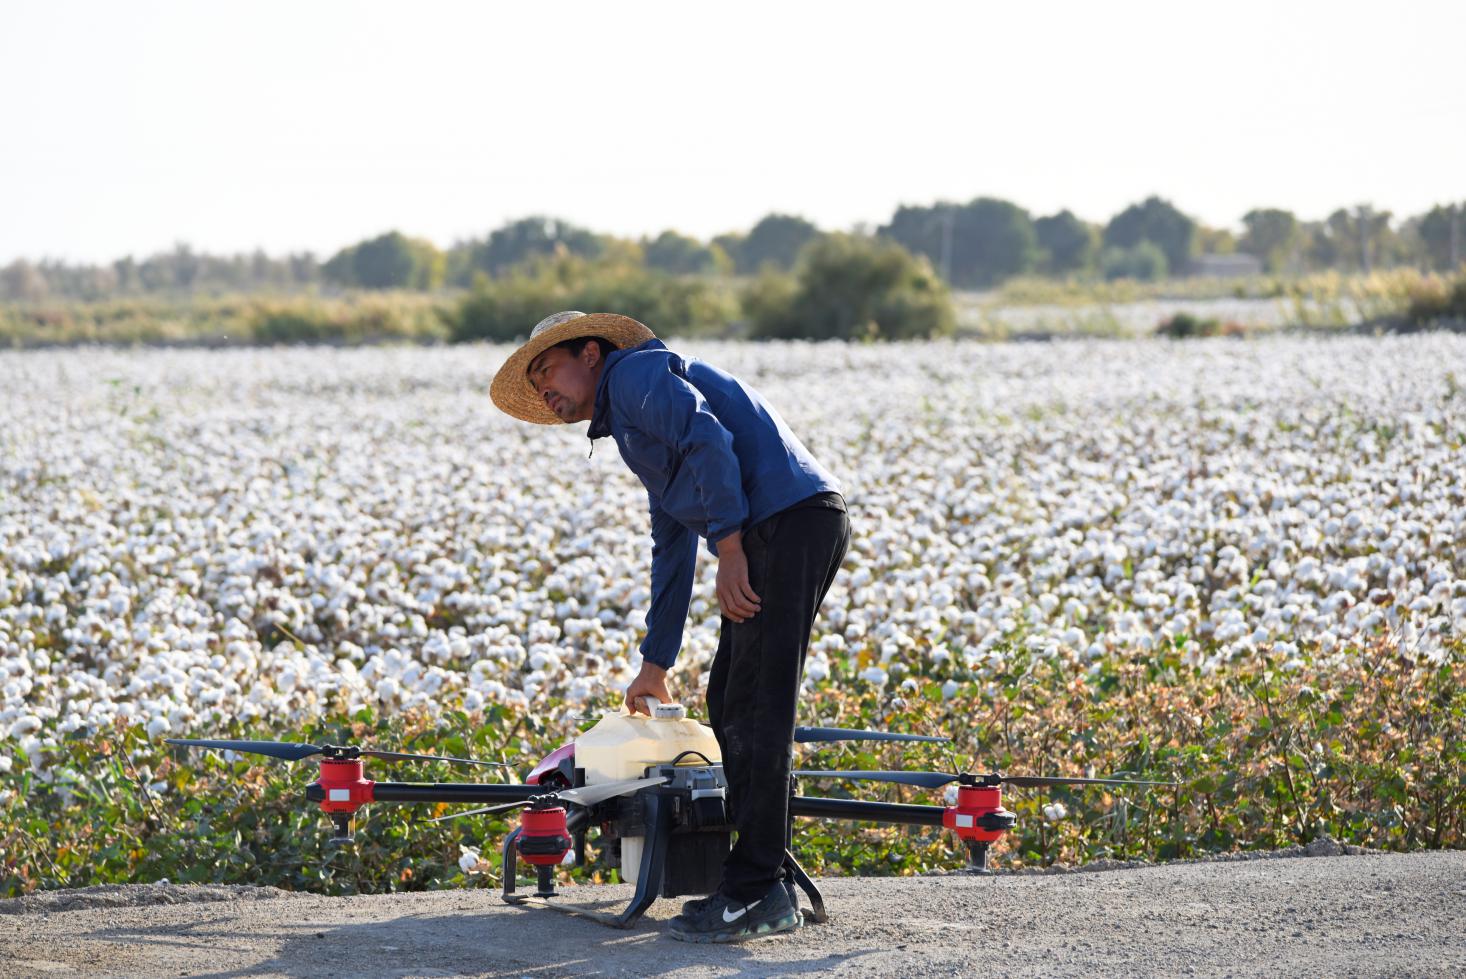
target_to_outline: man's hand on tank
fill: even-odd
[[[666,684],[667,670],[651,662],[643,662],[640,672],[626,689],[626,705],[631,713],[642,713],[650,716],[651,712],[641,701],[642,697],[650,696],[662,703],[670,703],[673,699]]]
[[[716,591],[722,615],[737,623],[742,623],[757,613],[761,607],[761,599],[752,589],[749,582],[747,560],[741,545],[741,534],[736,532],[717,542],[719,560],[716,581]]]

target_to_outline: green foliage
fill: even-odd
[[[955,314],[949,293],[925,260],[915,257],[892,241],[832,233],[811,244],[803,254],[793,281],[776,273],[768,273],[745,294],[745,311],[758,338],[861,339],[903,339],[949,335],[955,328]]]
[[[643,245],[646,266],[652,269],[672,274],[692,274],[727,273],[732,271],[731,261],[721,247],[716,245],[706,246],[697,240],[670,230],[663,232],[655,239]]]
[[[1101,255],[1102,273],[1107,280],[1130,279],[1141,281],[1157,281],[1165,278],[1169,268],[1167,256],[1159,246],[1148,240],[1143,240],[1131,247],[1107,247]]]
[[[443,283],[445,260],[441,252],[427,240],[408,238],[396,230],[339,251],[321,269],[328,280],[341,285],[372,289],[407,289],[426,290],[436,288]]]
[[[1409,325],[1420,326],[1448,321],[1459,327],[1466,326],[1466,270],[1452,280],[1432,279],[1426,280],[1411,299],[1404,318]]]
[[[1250,210],[1243,218],[1245,231],[1238,245],[1240,250],[1259,259],[1267,272],[1277,274],[1289,266],[1301,244],[1302,234],[1298,221],[1291,211],[1272,208]]]
[[[1370,205],[1362,204],[1351,208],[1341,208],[1332,213],[1325,222],[1309,224],[1306,228],[1310,236],[1309,255],[1315,267],[1335,267],[1368,273],[1375,268],[1388,264],[1396,256],[1398,243],[1390,228],[1391,212],[1377,211]]]
[[[800,289],[794,275],[767,269],[763,274],[749,281],[740,294],[740,302],[744,318],[755,335],[771,335],[791,326],[795,302],[799,296]]]
[[[640,262],[642,249],[635,243],[541,215],[514,220],[482,237],[457,243],[444,254],[429,242],[393,232],[340,251],[323,267],[309,251],[273,257],[261,251],[211,256],[181,242],[168,251],[92,265],[17,258],[0,269],[0,301],[23,303],[112,300],[140,296],[222,296],[246,293],[289,294],[307,291],[323,282],[370,289],[468,287],[479,272],[496,277],[530,261],[563,255]],[[1465,204],[1440,204],[1391,228],[1391,215],[1366,205],[1338,209],[1325,220],[1302,223],[1288,210],[1257,208],[1243,216],[1244,234],[1234,243],[1230,230],[1201,228],[1168,203],[1153,196],[1115,216],[1104,230],[1104,246],[1129,249],[1148,239],[1166,252],[1170,272],[1183,275],[1197,250],[1216,255],[1238,249],[1261,259],[1270,273],[1300,274],[1326,270],[1363,271],[1405,266],[1449,272],[1466,257]],[[880,233],[925,256],[957,288],[986,288],[1021,275],[1086,276],[1096,263],[1096,230],[1066,210],[1031,222],[1026,211],[1006,201],[982,198],[969,202],[900,207]],[[648,267],[677,274],[755,274],[765,267],[791,270],[800,250],[821,232],[803,218],[773,214],[749,231],[721,234],[706,246],[669,231],[646,245]]]
[[[1021,817],[1015,829],[995,846],[995,862],[1002,867],[1084,863],[1102,859],[1178,859],[1237,849],[1268,849],[1309,842],[1325,833],[1344,843],[1393,850],[1463,846],[1466,837],[1466,664],[1433,665],[1379,649],[1358,666],[1310,665],[1291,673],[1264,665],[1206,673],[1184,664],[1178,649],[1164,647],[1146,661],[1105,658],[1084,669],[1033,656],[1015,640],[997,668],[985,665],[967,672],[956,695],[945,702],[927,668],[907,673],[918,689],[888,698],[853,678],[878,653],[860,650],[807,700],[808,713],[830,723],[954,735],[952,750],[856,745],[826,749],[806,767],[998,770],[1014,774],[1115,775],[1178,780],[1183,786],[1145,791],[1058,787],[1005,792],[1004,804]],[[950,835],[928,830],[855,830],[805,822],[795,838],[802,858],[827,874],[838,866],[861,867],[863,872],[910,873],[961,864],[961,853]],[[895,787],[830,782],[819,794],[933,803],[926,793]],[[1070,815],[1051,824],[1041,816],[1049,799],[1063,803]]]
[[[458,866],[459,842],[503,820],[418,825],[423,810],[446,811],[447,806],[375,806],[357,815],[357,844],[343,848],[327,843],[329,825],[316,806],[305,802],[303,789],[315,776],[314,761],[293,764],[258,758],[230,763],[214,752],[170,748],[147,737],[140,727],[120,727],[73,736],[50,754],[49,782],[19,764],[0,783],[9,793],[0,809],[0,895],[22,894],[35,888],[168,879],[177,883],[253,883],[332,894],[366,893],[463,885],[466,879]],[[544,732],[533,717],[512,718],[500,707],[484,715],[447,714],[432,726],[418,715],[385,719],[364,711],[350,717],[340,715],[290,733],[292,741],[387,744],[405,750],[509,761],[527,769],[532,759],[519,753],[523,736],[536,737]],[[374,768],[375,777],[447,781],[464,778],[465,769],[429,762],[410,770]],[[233,723],[210,736],[278,739],[283,732]]]
[[[437,305],[403,300],[402,296],[385,296],[374,294],[333,301],[309,300],[259,300],[252,302],[247,327],[253,342],[261,344],[296,344],[307,343],[362,344],[393,340],[431,342],[443,340],[447,335],[446,311]]]
[[[148,298],[89,303],[58,303],[0,306],[0,344],[19,348],[86,343],[117,345],[152,344],[183,344],[217,346],[293,343],[366,343],[390,340],[437,342],[447,335],[443,311],[433,299],[418,293],[357,293],[329,299],[301,296],[292,297]]]
[[[1238,249],[1238,243],[1234,234],[1228,228],[1215,228],[1204,225],[1198,225],[1197,229],[1195,247],[1198,253],[1204,255],[1234,255]]]
[[[1199,317],[1186,312],[1178,312],[1162,321],[1157,327],[1156,335],[1176,339],[1183,339],[1220,336],[1243,336],[1246,331],[1244,327],[1234,323],[1227,323],[1211,317]]]
[[[1066,209],[1054,215],[1040,218],[1033,223],[1037,242],[1042,251],[1041,268],[1045,273],[1061,275],[1083,272],[1093,264],[1098,250],[1098,234],[1095,228],[1078,218]]]
[[[1166,261],[1165,268],[1178,273],[1184,272],[1197,248],[1197,223],[1166,200],[1153,196],[1140,203],[1131,205],[1110,220],[1103,231],[1103,242],[1107,247],[1128,250],[1133,253],[1144,243],[1151,243],[1163,253]]]
[[[1363,653],[1359,665],[1309,664],[1290,672],[1262,664],[1207,673],[1186,664],[1177,643],[1140,660],[1109,656],[1082,668],[1034,655],[1017,639],[994,648],[997,657],[970,668],[937,667],[928,649],[912,654],[914,688],[891,696],[855,677],[880,656],[873,644],[832,660],[832,675],[814,686],[801,707],[806,722],[952,735],[951,747],[856,743],[808,747],[800,764],[810,768],[898,768],[1070,775],[1120,775],[1181,781],[1181,787],[1152,790],[1072,787],[1005,791],[1004,804],[1019,815],[1017,827],[995,846],[994,863],[1006,868],[1112,859],[1177,859],[1221,851],[1288,846],[1327,834],[1344,843],[1398,851],[1466,845],[1466,663],[1429,664],[1383,649]],[[147,881],[265,884],[332,895],[498,884],[499,846],[514,817],[423,823],[450,808],[441,804],[367,806],[357,817],[355,845],[340,849],[326,843],[330,824],[302,792],[315,773],[311,762],[225,761],[214,752],[170,750],[134,725],[77,734],[46,753],[44,779],[21,756],[0,778],[0,896],[66,886]],[[408,780],[518,780],[567,734],[536,715],[514,715],[497,706],[482,714],[329,716],[298,731],[235,723],[197,735],[344,742],[510,762],[514,772],[487,776],[438,764],[390,767],[370,761],[372,777]],[[907,874],[962,865],[958,841],[944,831],[799,820],[794,845],[815,874]],[[806,794],[942,805],[940,794],[878,783],[804,780]],[[467,877],[458,867],[459,844],[480,846],[487,873]],[[589,882],[610,877],[592,834],[590,866],[563,872]],[[1050,823],[1041,812],[1048,800],[1063,803],[1069,815]],[[938,688],[948,674],[960,683],[950,700]]]
[[[146,294],[198,294],[215,295],[252,290],[296,291],[321,282],[320,266],[309,251],[273,258],[258,250],[249,254],[213,255],[195,253],[187,244],[177,244],[172,251],[157,253],[139,260],[129,256],[102,265],[71,265],[50,259],[34,263],[19,258],[0,270],[0,300],[27,302],[75,300],[94,301]]]
[[[1456,271],[1462,262],[1466,262],[1466,203],[1443,206],[1437,205],[1418,219],[1417,229],[1428,266],[1433,269],[1443,271]]]
[[[452,282],[463,287],[472,283],[476,272],[496,277],[533,260],[555,256],[570,255],[591,258],[600,256],[607,250],[607,238],[559,219],[542,216],[532,216],[514,221],[490,233],[485,239],[473,240],[455,246],[450,255],[453,271]]]
[[[1013,276],[1033,270],[1038,264],[1041,254],[1035,229],[1027,211],[1005,200],[982,197],[960,206],[942,203],[929,207],[900,207],[890,223],[878,229],[880,235],[897,242],[911,252],[926,256],[953,286],[964,288],[987,288]]]
[[[746,236],[734,243],[724,238],[716,242],[729,251],[739,273],[756,273],[768,268],[787,270],[793,267],[801,251],[811,242],[819,238],[821,233],[815,225],[800,217],[780,214],[770,214],[759,221]]]
[[[731,295],[717,284],[701,278],[676,277],[619,259],[589,260],[568,254],[531,263],[495,280],[480,275],[471,291],[449,315],[452,341],[487,340],[500,343],[527,336],[534,324],[552,312],[569,309],[616,312],[641,320],[661,336],[721,332],[736,316],[736,305]]]

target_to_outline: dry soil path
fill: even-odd
[[[146,886],[53,894],[0,904],[1,976],[397,977],[402,976],[856,976],[1035,975],[1049,976],[1194,975],[1466,976],[1466,852],[1435,852],[1196,863],[1085,873],[824,880],[833,920],[789,935],[734,946],[688,946],[662,934],[678,902],[660,900],[636,929],[622,932],[556,912],[505,906],[491,890],[455,891],[347,898],[287,894],[271,889]],[[625,901],[630,888],[584,888],[586,899]]]

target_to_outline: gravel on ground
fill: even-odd
[[[664,928],[681,901],[660,900],[631,931],[548,910],[508,906],[487,889],[333,898],[258,888],[156,884],[82,889],[0,902],[0,976],[412,977],[417,976],[813,976],[1116,976],[1147,975],[1226,976],[1466,976],[1466,851],[1401,854],[1343,853],[1335,846],[1270,859],[1214,860],[1078,873],[967,875],[821,880],[832,921],[785,935],[730,946],[690,946],[667,939]],[[614,910],[630,898],[629,886],[567,888],[563,899]]]

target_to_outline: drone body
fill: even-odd
[[[334,842],[350,842],[352,814],[368,803],[490,803],[483,807],[440,817],[430,821],[521,808],[520,825],[506,837],[503,850],[503,898],[513,903],[539,903],[624,928],[634,923],[656,898],[707,894],[717,887],[734,828],[717,741],[711,729],[688,718],[680,705],[653,705],[650,717],[607,712],[593,728],[543,758],[523,784],[378,782],[366,777],[362,758],[448,761],[479,765],[500,763],[349,747],[282,742],[167,739],[170,744],[262,754],[294,761],[321,754],[319,779],[306,787],[306,799],[318,803],[335,825]],[[964,842],[972,870],[985,873],[988,846],[1013,826],[1016,817],[1002,806],[1001,785],[1038,786],[1056,784],[1157,785],[1170,783],[1090,778],[930,772],[801,770],[792,773],[785,857],[785,879],[808,895],[807,921],[826,921],[823,898],[792,852],[793,818],[820,818],[945,827]],[[571,853],[577,866],[585,863],[586,833],[597,828],[602,855],[637,889],[630,904],[616,915],[553,901],[556,869]],[[894,782],[932,788],[958,782],[955,806],[916,805],[798,795],[798,777]],[[833,728],[796,728],[795,742],[866,740],[944,742],[941,737]],[[517,867],[520,857],[535,870],[537,888],[533,894],[518,893]]]
[[[680,852],[675,867],[691,864],[720,866],[731,845],[731,822],[726,806],[726,781],[722,774],[720,746],[712,729],[688,717],[683,705],[651,703],[648,716],[621,711],[604,713],[596,724],[551,756],[563,754],[553,780],[568,785],[594,785],[648,775],[654,766],[677,766],[666,771],[679,796],[674,823],[680,827],[673,845]],[[617,817],[601,824],[602,841],[609,841],[623,880],[635,884],[640,878],[642,849],[646,840],[635,797],[607,804],[617,809]],[[693,874],[676,893],[706,893],[718,884],[716,878],[702,891],[702,875]],[[694,831],[697,840],[681,839]],[[536,783],[534,772],[527,781]]]

